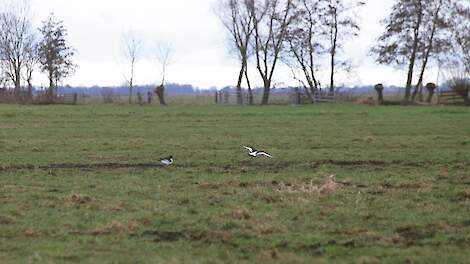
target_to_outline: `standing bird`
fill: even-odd
[[[253,157],[257,157],[261,155],[262,155],[272,158],[272,157],[273,156],[268,153],[264,151],[259,150],[255,150],[257,149],[251,147],[243,146],[244,148],[248,150],[248,155]]]
[[[168,156],[170,157],[162,158],[160,159],[160,163],[161,163],[167,166],[172,165],[174,161],[173,156]]]

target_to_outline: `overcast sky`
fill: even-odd
[[[138,84],[156,83],[161,79],[160,72],[156,59],[156,50],[159,43],[171,43],[173,51],[172,63],[168,69],[167,81],[171,82],[192,84],[201,88],[220,87],[235,84],[239,68],[237,61],[228,51],[226,34],[213,10],[215,0],[62,0],[32,0],[32,11],[36,28],[52,12],[63,21],[68,31],[70,44],[78,51],[75,60],[79,67],[75,75],[66,80],[65,84],[90,86],[95,85],[119,85],[124,82],[127,65],[122,53],[123,33],[132,31],[143,41],[145,49],[137,66],[135,79]],[[357,67],[354,73],[349,76],[340,78],[339,82],[349,85],[374,84],[379,82],[402,85],[405,81],[404,73],[388,67],[378,67],[367,53],[383,29],[379,22],[381,18],[389,12],[393,0],[366,0],[366,5],[360,13],[362,29],[360,37],[348,44],[345,49],[345,55],[349,56]],[[284,67],[279,69],[275,75],[275,84],[292,84],[292,73]],[[328,82],[327,64],[320,74],[324,84]],[[250,71],[255,82],[257,78],[254,67]],[[46,80],[38,79],[38,85],[46,85]]]

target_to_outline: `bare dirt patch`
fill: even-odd
[[[412,225],[408,225],[399,227],[395,230],[399,236],[394,242],[398,243],[399,242],[403,242],[408,245],[414,244],[421,240],[434,237],[438,232],[442,232],[448,230],[449,226],[444,223],[436,223],[434,224],[428,224],[424,226]]]

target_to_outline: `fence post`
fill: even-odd
[[[75,93],[73,95],[73,104],[76,105],[78,104],[78,95],[79,94]]]
[[[216,90],[215,95],[215,104],[218,104],[218,93]]]
[[[224,92],[224,104],[229,104],[229,93],[228,92]]]

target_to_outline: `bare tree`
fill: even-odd
[[[364,5],[364,2],[353,0],[326,0],[326,15],[323,23],[328,27],[327,33],[330,58],[330,92],[335,92],[335,74],[339,65],[348,68],[348,61],[340,61],[338,58],[338,52],[343,48],[345,39],[352,36],[358,36],[360,28],[355,18],[355,10],[359,7]]]
[[[453,19],[450,21],[451,27],[451,35],[452,45],[451,54],[445,58],[444,62],[447,67],[447,71],[451,74],[450,78],[447,82],[450,88],[462,97],[467,105],[470,105],[470,22],[470,3],[463,1],[456,1],[451,12],[447,16]]]
[[[444,60],[447,60],[447,57],[452,56],[451,51],[455,54],[461,54],[464,49],[460,52],[453,51],[458,44],[458,37],[453,38],[452,34],[457,28],[457,32],[468,32],[469,28],[467,23],[463,22],[460,18],[469,21],[470,8],[464,6],[461,0],[432,0],[427,3],[424,14],[423,25],[422,40],[419,46],[420,48],[421,69],[419,73],[419,78],[412,95],[411,99],[413,102],[418,94],[421,101],[422,99],[424,74],[431,59],[437,60],[439,63]],[[467,26],[467,30],[461,27]]]
[[[56,92],[59,81],[73,74],[77,66],[73,63],[72,58],[75,54],[74,49],[68,44],[66,39],[67,35],[67,31],[63,25],[63,21],[57,19],[52,13],[42,24],[42,26],[39,30],[42,36],[42,37],[38,45],[39,60],[41,71],[47,73],[49,81],[48,99],[51,103],[54,99],[54,96]]]
[[[417,57],[421,40],[421,34],[423,25],[424,11],[423,0],[397,0],[389,17],[384,22],[386,25],[386,31],[382,34],[378,40],[378,45],[371,50],[377,55],[377,62],[381,64],[392,64],[400,66],[408,63],[408,70],[404,102],[407,103],[410,101],[413,76]]]
[[[248,5],[249,11],[253,20],[254,34],[253,43],[257,69],[263,81],[264,90],[261,104],[264,105],[268,104],[269,98],[274,72],[280,58],[280,55],[283,48],[283,43],[286,37],[289,24],[294,19],[293,8],[293,0],[249,0]]]
[[[135,66],[138,59],[139,59],[142,48],[142,41],[138,38],[134,32],[128,32],[130,33],[124,34],[123,41],[124,46],[123,51],[125,57],[128,61],[130,63],[130,67],[129,74],[125,76],[126,82],[129,88],[129,98],[128,100],[129,104],[132,104],[132,99],[134,84],[134,80]]]
[[[39,53],[39,45],[36,41],[35,39],[35,35],[32,35],[30,44],[26,52],[25,60],[24,65],[25,70],[24,73],[24,78],[27,83],[27,88],[29,101],[33,101],[33,84],[32,82],[33,78],[33,74],[39,64],[40,60]]]
[[[289,28],[286,40],[288,46],[287,55],[283,58],[291,68],[295,77],[305,89],[305,92],[313,104],[313,95],[319,88],[319,82],[317,78],[317,69],[320,57],[324,52],[324,46],[321,41],[325,31],[325,26],[320,22],[325,10],[321,6],[323,0],[299,0],[296,9],[297,19],[293,20]],[[304,80],[297,78],[295,72],[295,68],[300,68]]]
[[[241,66],[236,87],[237,91],[237,104],[243,104],[242,88],[241,88],[243,79],[245,76],[248,86],[249,104],[253,104],[253,96],[248,75],[248,59],[250,54],[249,49],[249,45],[254,31],[253,18],[250,11],[250,0],[225,0],[220,3],[218,14],[221,21],[229,33],[231,40],[231,44],[234,48],[240,61]]]
[[[12,6],[9,10],[0,14],[0,59],[5,72],[8,78],[14,85],[14,89],[16,100],[20,99],[22,71],[30,49],[34,44],[33,31],[34,31],[30,21],[29,12],[29,6],[27,0],[19,3],[15,2],[16,5]]]
[[[453,65],[458,65],[467,76],[470,76],[470,11],[470,4],[467,2],[466,6],[462,2],[464,1],[459,1],[452,6],[454,7],[448,15],[449,17],[454,18],[450,21],[451,37],[453,45],[451,50],[454,56],[449,56],[447,59],[451,61]]]
[[[166,105],[165,98],[164,99],[165,87],[165,80],[167,68],[170,64],[171,60],[172,48],[173,47],[169,44],[165,45],[159,45],[158,50],[157,56],[157,60],[161,66],[162,76],[161,84],[160,85],[156,87],[155,92],[157,95],[159,99],[160,104],[162,105]]]
[[[407,103],[415,100],[417,95],[422,93],[423,87],[424,75],[431,59],[446,60],[450,57],[455,56],[449,53],[456,42],[452,37],[452,32],[468,32],[460,26],[463,25],[468,25],[468,13],[466,18],[459,15],[469,12],[464,0],[432,0],[428,1],[418,0],[397,0],[388,19],[385,20],[386,26],[386,30],[378,40],[378,46],[371,50],[377,55],[377,62],[384,64],[392,64],[398,66],[408,65],[408,71],[404,102]],[[418,75],[418,80],[412,94],[412,89],[413,77],[416,75],[415,70],[416,65],[421,65]]]
[[[415,101],[415,99],[418,93],[422,94],[423,83],[424,75],[430,56],[432,51],[437,49],[435,41],[436,30],[438,29],[439,24],[444,24],[440,20],[440,13],[443,4],[443,0],[439,0],[435,1],[431,1],[427,4],[433,6],[433,8],[426,8],[423,13],[424,29],[422,37],[421,49],[422,55],[421,72],[420,70],[419,78],[411,97],[411,101]]]

